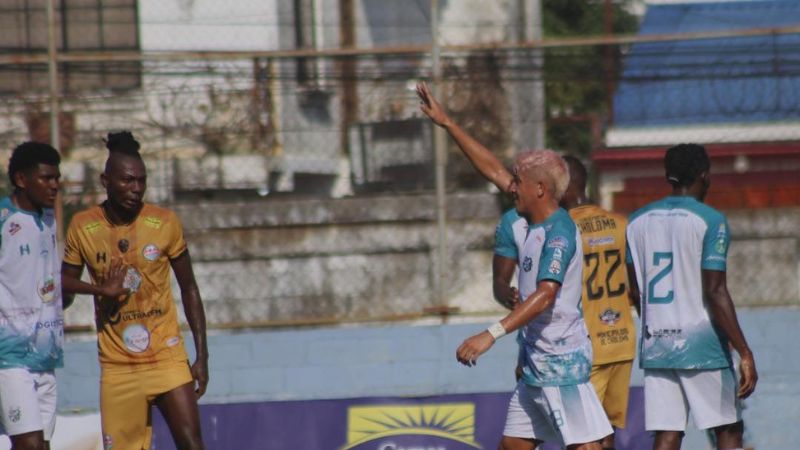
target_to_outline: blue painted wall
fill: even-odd
[[[504,338],[472,368],[461,367],[455,360],[455,349],[464,338],[486,327],[488,323],[479,323],[426,326],[396,325],[274,331],[257,330],[233,333],[213,333],[209,336],[211,382],[203,403],[211,404],[289,400],[310,400],[382,396],[419,396],[464,393],[504,392],[514,389],[513,366],[516,356],[516,345],[512,336]],[[800,350],[794,341],[800,320],[800,309],[790,308],[740,309],[738,318],[755,353],[760,378],[756,393],[746,403],[745,418],[749,443],[758,449],[793,448],[800,439],[800,402]],[[59,410],[64,413],[74,410],[96,410],[98,406],[98,370],[95,341],[67,343],[65,368],[58,373],[60,386]],[[685,448],[706,448],[705,437],[697,431],[687,434]],[[632,385],[642,385],[641,371],[634,370]]]

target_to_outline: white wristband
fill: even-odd
[[[501,322],[496,322],[498,323],[493,324],[486,329],[495,340],[496,340],[503,336],[507,334],[507,333]]]

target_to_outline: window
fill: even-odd
[[[61,0],[56,2],[55,14],[57,41],[59,52],[86,51],[92,52],[139,51],[138,19],[136,0]],[[0,5],[0,52],[7,54],[45,53],[47,49],[47,33],[46,0],[4,0]],[[67,63],[59,65],[60,85],[63,92],[72,93],[105,89],[120,90],[138,88],[141,83],[141,62],[94,62],[90,63]],[[45,90],[47,86],[47,67],[43,64],[0,65],[0,93],[10,94]]]

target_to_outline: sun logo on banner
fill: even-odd
[[[420,448],[445,448],[449,450],[482,448],[474,439],[475,429],[475,406],[471,403],[451,403],[453,404],[356,406],[348,408],[348,441],[343,450],[387,449]]]

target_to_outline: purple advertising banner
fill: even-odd
[[[501,394],[494,393],[405,398],[373,398],[201,405],[201,423],[206,450],[246,449],[253,450],[447,450],[496,449],[502,434],[510,393]],[[617,450],[635,450],[652,448],[652,440],[643,428],[643,393],[641,387],[631,387],[627,429],[617,431]],[[158,450],[174,449],[168,428],[160,414],[156,413],[153,421],[154,437],[152,448]],[[560,447],[547,445],[543,449],[550,450]]]

